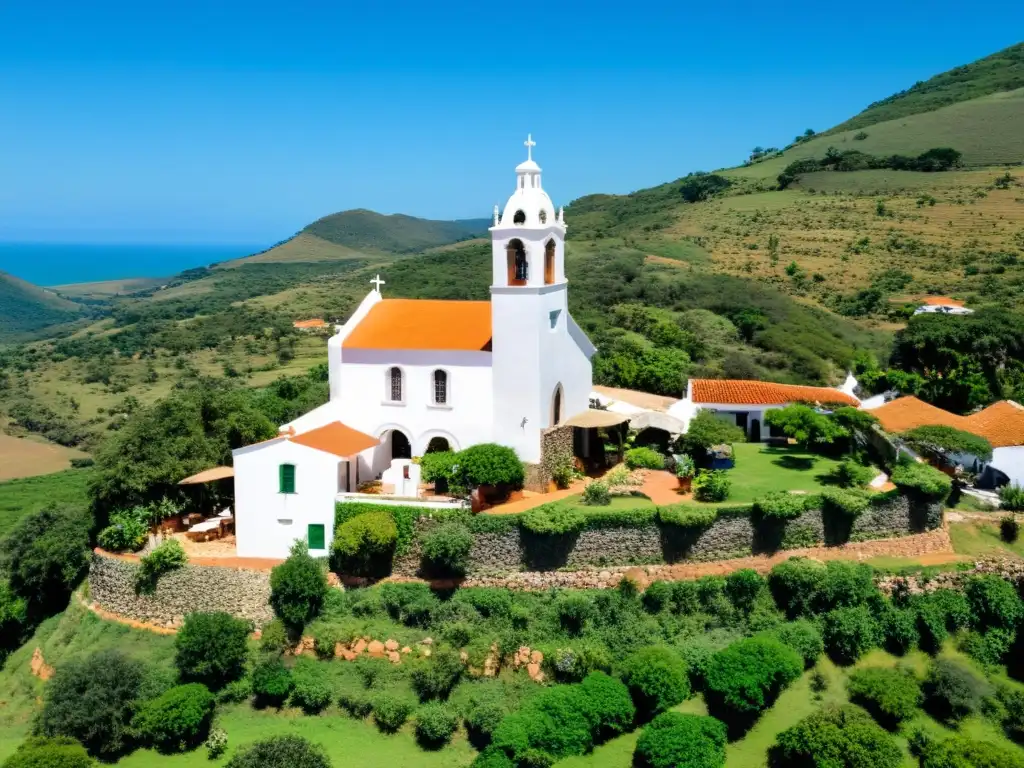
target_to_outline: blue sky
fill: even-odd
[[[1018,42],[1024,25],[1024,3],[987,1],[971,3],[931,2],[926,15],[917,2],[797,3],[573,3],[216,2],[4,0],[0,4],[0,240],[269,243],[283,238],[319,216],[354,206],[435,218],[483,217],[509,194],[526,133],[533,132],[547,187],[558,204],[592,192],[627,192],[700,170],[736,164],[755,145],[782,145],[807,127],[823,130],[915,81]]]

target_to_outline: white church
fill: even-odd
[[[533,140],[526,139],[528,159],[516,167],[516,185],[501,214],[493,209],[491,301],[450,301],[385,298],[380,277],[348,320],[328,342],[330,401],[282,427],[278,437],[233,451],[237,556],[284,558],[295,539],[305,539],[313,556],[330,551],[336,499],[351,497],[362,483],[379,478],[395,497],[416,497],[420,468],[410,460],[431,450],[460,450],[475,444],[494,442],[512,447],[526,464],[540,462],[543,432],[588,409],[592,383],[591,359],[596,349],[568,312],[564,251],[566,228],[562,209],[556,210],[541,184],[541,169],[532,158]]]

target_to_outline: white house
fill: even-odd
[[[689,423],[699,410],[710,410],[720,417],[742,428],[750,440],[756,442],[766,440],[771,432],[765,425],[765,413],[774,408],[781,408],[794,403],[816,404],[827,407],[852,406],[857,408],[859,401],[852,393],[856,386],[856,381],[849,377],[840,388],[780,384],[753,380],[733,380],[689,379],[686,396],[668,409],[668,413],[681,421],[689,428]]]
[[[972,314],[974,310],[965,307],[964,302],[944,296],[929,296],[924,299],[922,304],[914,310],[914,314],[941,314],[964,315]]]
[[[326,526],[324,546],[329,548],[336,494],[354,491],[364,481],[379,478],[401,496],[415,495],[418,467],[408,460],[429,450],[457,449],[492,441],[512,447],[525,463],[539,463],[544,431],[587,409],[592,386],[591,361],[595,348],[568,313],[564,250],[566,227],[561,209],[557,212],[541,183],[541,169],[532,158],[533,140],[527,138],[528,159],[516,167],[516,185],[500,216],[495,205],[492,239],[492,278],[489,302],[392,299],[382,296],[380,278],[349,319],[328,341],[330,401],[282,427],[295,435],[234,451],[238,556],[284,557],[293,539],[307,534],[293,522]],[[344,455],[357,441],[335,447],[335,453],[298,448],[303,438],[334,423],[373,442]],[[295,493],[272,489],[280,474],[273,467],[294,463]],[[254,532],[274,528],[283,511],[292,514],[290,527],[271,538]],[[245,486],[254,481],[260,490]]]

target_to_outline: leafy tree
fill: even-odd
[[[964,663],[951,659],[939,659],[933,662],[923,686],[926,708],[937,718],[949,723],[954,723],[980,710],[985,699],[993,694],[994,690],[985,679],[977,675]]]
[[[197,683],[191,683],[171,688],[155,699],[146,702],[135,716],[133,726],[145,740],[163,751],[179,751],[195,747],[205,739],[213,715],[214,697],[204,685]]]
[[[862,606],[836,608],[825,615],[824,620],[823,637],[826,650],[838,664],[852,664],[866,651],[878,645],[881,640],[878,625],[868,608]]]
[[[910,670],[870,667],[856,670],[848,678],[847,687],[852,701],[864,707],[883,727],[894,731],[900,723],[913,717],[917,712],[922,699],[920,684]]]
[[[633,763],[636,768],[721,768],[725,763],[726,729],[723,723],[712,717],[672,712],[667,712],[660,715],[644,728],[636,744]]]
[[[809,668],[814,665],[824,651],[824,645],[821,633],[816,624],[806,619],[796,619],[782,624],[769,633],[776,639],[799,653],[803,659],[805,667]]]
[[[684,200],[691,203],[705,201],[730,187],[732,183],[730,179],[719,175],[702,172],[690,173],[684,180],[680,190]]]
[[[183,679],[203,683],[212,689],[218,689],[243,674],[248,654],[248,636],[251,629],[250,623],[222,612],[208,613],[193,613],[186,615],[183,625],[175,638],[176,657],[175,662]]]
[[[144,679],[144,665],[114,650],[102,650],[80,660],[70,661],[59,667],[47,687],[44,705],[39,721],[39,731],[47,737],[68,737],[80,741],[92,756],[111,759],[125,752],[132,745],[133,733],[131,722]]]
[[[297,735],[280,735],[256,742],[239,750],[226,764],[225,768],[332,768],[332,764],[323,748]]]
[[[65,737],[49,738],[31,737],[19,746],[17,750],[2,764],[4,768],[93,768],[97,765],[82,745],[73,739]]]
[[[804,662],[797,652],[774,639],[765,637],[754,637],[739,641],[718,652],[711,658],[705,673],[705,698],[711,713],[725,722],[734,731],[743,731],[776,699],[780,692],[803,672]]]
[[[874,768],[896,768],[902,764],[903,754],[896,741],[861,710],[852,706],[825,708],[805,718],[796,725],[781,732],[769,752],[769,765],[773,768],[789,768],[793,766],[828,766],[832,768],[860,768],[865,765]]]
[[[779,429],[788,436],[808,446],[819,444],[830,444],[849,435],[848,431],[827,415],[818,412],[806,405],[794,404],[784,408],[768,410],[764,419],[768,424]]]
[[[458,452],[457,458],[461,476],[461,485],[466,488],[475,488],[482,485],[504,485],[516,488],[521,487],[524,480],[524,471],[522,463],[512,448],[492,443],[477,444]]]
[[[640,719],[645,720],[680,703],[691,695],[687,665],[678,654],[666,647],[650,647],[636,651],[624,660],[619,675],[630,691]]]
[[[633,723],[636,712],[628,687],[622,682],[601,671],[595,671],[586,676],[580,684],[580,690],[586,703],[587,713],[593,725],[592,729],[595,742],[600,743],[629,730]]]
[[[746,436],[742,429],[716,416],[710,410],[700,410],[692,420],[687,433],[680,438],[687,452],[695,456],[701,455],[709,448],[716,445],[727,444],[744,441]]]
[[[901,437],[911,445],[934,455],[943,455],[947,453],[953,453],[972,454],[985,461],[991,459],[993,449],[991,443],[985,438],[968,432],[944,425],[931,425],[918,427],[903,433]]]
[[[976,741],[961,735],[957,735],[939,742],[929,744],[921,755],[920,768],[1024,768],[1024,761],[1018,751],[987,741]]]
[[[280,707],[286,701],[294,686],[294,681],[290,670],[285,666],[279,657],[273,656],[265,659],[255,666],[252,675],[252,690],[256,697],[256,702],[261,706],[273,706]]]
[[[420,745],[428,749],[436,749],[449,742],[458,724],[459,719],[457,713],[447,705],[435,702],[424,705],[416,712],[416,737]]]
[[[969,578],[964,589],[975,623],[980,629],[996,628],[1013,629],[1024,615],[1024,607],[1012,583],[994,574],[987,574]]]
[[[304,625],[318,615],[328,592],[328,585],[325,570],[321,563],[309,555],[305,542],[299,540],[294,545],[288,558],[281,564],[272,569],[270,580],[271,591],[270,604],[277,616],[289,627],[298,632]]]

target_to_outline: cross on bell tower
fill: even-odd
[[[527,148],[528,152],[528,161],[532,159],[532,148],[537,145],[532,139],[532,134],[528,134],[528,137],[524,144]]]

